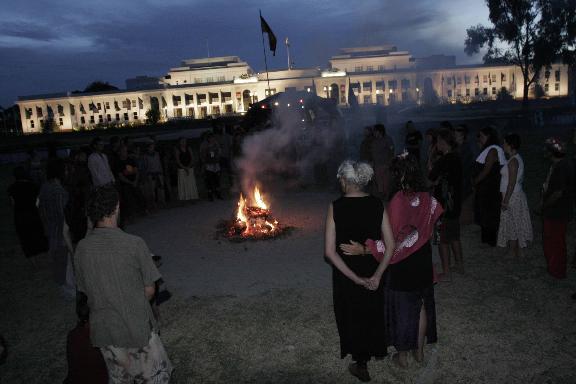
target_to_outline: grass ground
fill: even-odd
[[[540,224],[534,217],[535,242],[520,262],[514,262],[497,250],[480,247],[478,229],[474,226],[464,226],[462,235],[467,273],[455,276],[454,282],[436,285],[439,343],[427,347],[425,364],[402,371],[392,366],[389,359],[369,365],[375,383],[576,383],[575,360],[576,356],[576,304],[569,297],[576,289],[576,271],[570,270],[568,280],[557,281],[547,276],[541,251]],[[162,338],[175,368],[174,383],[355,383],[346,370],[346,362],[339,359],[338,338],[332,310],[330,284],[320,288],[271,288],[254,295],[239,295],[188,297],[177,294],[162,306]],[[74,304],[65,300],[51,282],[48,259],[40,258],[35,269],[20,254],[11,223],[11,212],[4,194],[0,194],[0,333],[9,341],[10,353],[7,362],[0,367],[0,383],[60,383],[66,375],[65,341],[67,331],[75,325]],[[542,134],[528,132],[522,136],[525,144],[522,150],[526,163],[526,187],[532,207],[537,198],[539,186],[545,175],[546,165],[542,159]],[[8,169],[1,168],[0,190],[5,190],[10,181]],[[574,251],[574,229],[571,225],[569,236],[570,256]],[[278,246],[291,247],[289,239]]]

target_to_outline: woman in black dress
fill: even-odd
[[[384,237],[384,241],[389,251],[381,263],[387,265],[393,246],[392,234],[382,202],[377,198],[362,191],[373,175],[373,170],[368,164],[346,161],[340,165],[337,175],[344,195],[332,203],[328,210],[325,238],[325,255],[333,268],[333,302],[340,343],[341,359],[351,353],[354,362],[349,367],[350,372],[362,381],[369,381],[370,377],[367,368],[367,362],[373,357],[385,357],[387,345],[383,301],[383,288],[378,286],[381,275],[374,275],[380,263],[364,248],[364,255],[355,256],[345,255],[341,249],[337,249],[336,244],[363,244],[368,238],[377,239]]]
[[[493,247],[497,245],[497,234],[498,234],[502,197],[500,191],[500,180],[501,176],[500,171],[501,167],[506,164],[506,159],[503,150],[499,145],[498,135],[496,131],[492,126],[482,128],[478,134],[478,143],[482,150],[475,163],[476,175],[473,179],[473,184],[475,188],[475,222],[481,226],[481,241]]]
[[[31,181],[24,167],[16,167],[13,174],[16,181],[8,188],[8,192],[14,206],[14,221],[16,230],[23,253],[28,258],[35,256],[48,250],[48,241],[44,233],[44,231],[36,203],[39,191],[39,187]]]

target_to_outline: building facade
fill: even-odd
[[[215,116],[246,113],[251,104],[278,92],[301,90],[315,93],[319,96],[335,99],[341,107],[349,104],[348,96],[353,92],[359,104],[377,104],[384,105],[470,102],[495,99],[503,87],[512,98],[522,99],[523,88],[520,68],[510,65],[456,65],[454,56],[437,55],[425,58],[414,58],[409,52],[399,51],[392,44],[368,47],[342,49],[340,54],[331,58],[327,69],[314,68],[304,69],[274,70],[267,73],[255,73],[248,64],[235,56],[184,60],[179,67],[170,69],[166,75],[158,79],[142,76],[127,80],[127,89],[100,93],[67,93],[20,97],[17,103],[20,109],[23,133],[41,132],[48,122],[60,130],[90,129],[102,125],[134,125],[146,122],[146,111],[153,109],[160,110],[161,120],[178,119],[199,119]],[[538,91],[534,86],[531,97],[539,91],[543,97],[564,97],[569,95],[568,65],[555,64],[539,76]]]

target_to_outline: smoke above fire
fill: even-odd
[[[253,126],[247,127],[250,132],[243,140],[242,155],[235,163],[240,171],[242,192],[247,193],[256,185],[267,184],[280,180],[284,186],[304,185],[317,183],[319,177],[330,181],[335,180],[336,169],[346,155],[344,122],[337,108],[328,101],[313,96],[307,99],[281,94],[269,103],[257,108],[270,109],[267,117],[257,121]]]

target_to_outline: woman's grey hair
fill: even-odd
[[[372,168],[369,164],[363,162],[359,162],[351,160],[345,160],[339,167],[337,173],[337,178],[345,181],[346,183],[353,184],[359,187],[363,187],[367,185],[370,180],[372,179],[374,172]]]

